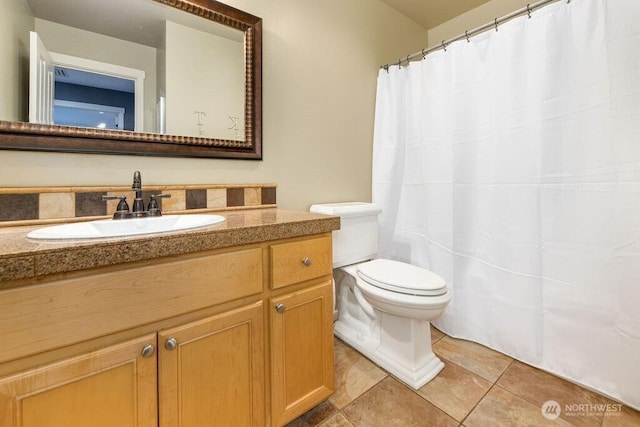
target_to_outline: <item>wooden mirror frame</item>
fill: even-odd
[[[166,5],[241,31],[245,37],[245,140],[241,141],[126,131],[119,131],[4,121],[0,120],[0,149],[9,150],[46,151],[61,152],[180,157],[251,159],[262,160],[262,19],[214,0],[153,0]]]

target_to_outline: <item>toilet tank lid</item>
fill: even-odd
[[[382,209],[373,203],[357,202],[343,202],[341,203],[315,204],[310,207],[310,212],[330,215],[334,215],[342,217],[353,217],[362,216],[381,213]]]

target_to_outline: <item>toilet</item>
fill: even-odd
[[[431,345],[430,322],[442,315],[450,300],[450,296],[443,278],[425,269],[402,262],[385,259],[377,259],[377,218],[382,209],[371,203],[350,202],[346,203],[317,204],[310,207],[310,212],[339,216],[341,220],[341,229],[333,232],[333,264],[336,287],[334,334],[403,382],[416,390],[435,377],[445,366],[433,352]]]

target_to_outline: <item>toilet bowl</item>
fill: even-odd
[[[443,369],[444,365],[431,349],[430,322],[442,315],[451,299],[445,281],[438,275],[425,269],[399,261],[376,258],[377,246],[377,216],[380,211],[375,205],[364,203],[336,203],[311,206],[311,212],[339,215],[341,219],[341,229],[333,234],[334,268],[337,318],[334,324],[334,334],[409,386],[418,389],[432,379]]]

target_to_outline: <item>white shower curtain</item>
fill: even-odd
[[[373,201],[384,208],[380,220],[380,255],[426,267],[446,278],[453,301],[436,325],[452,336],[476,341],[523,361],[607,394],[639,410],[640,406],[640,0],[577,0],[552,4],[475,37],[455,43],[407,66],[384,69],[379,73],[374,138]]]

